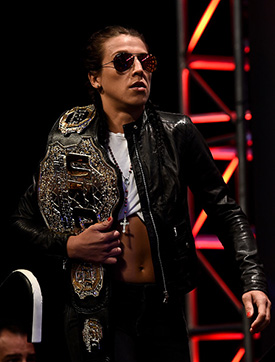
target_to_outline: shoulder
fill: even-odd
[[[84,129],[88,127],[92,120],[94,119],[96,112],[95,106],[93,104],[86,106],[78,106],[68,110],[62,114],[58,120],[58,127],[61,133],[65,135],[72,133],[81,133]]]
[[[77,106],[70,109],[62,113],[58,118],[54,124],[49,134],[48,139],[48,144],[65,139],[70,138],[75,138],[74,135],[79,135],[85,132],[85,131],[89,126],[95,117],[96,113],[95,106],[93,104],[86,106]]]
[[[157,111],[157,113],[164,126],[169,127],[169,126],[172,127],[188,126],[192,126],[193,124],[190,118],[186,115],[179,113],[166,112],[162,111]]]
[[[186,147],[193,145],[201,146],[206,144],[204,138],[193,122],[189,116],[179,113],[164,112],[157,110],[158,117],[162,124],[165,132],[168,136],[174,139],[178,143],[184,143]]]
[[[190,118],[186,115],[179,113],[173,113],[169,112],[157,111],[160,120],[163,125],[164,129],[169,132],[182,132],[186,133],[187,132],[189,133],[194,131],[196,127],[195,126]]]

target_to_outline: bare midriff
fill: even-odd
[[[155,277],[153,265],[149,240],[147,230],[143,222],[136,214],[127,218],[129,223],[126,227],[125,233],[122,233],[122,229],[118,222],[117,230],[121,232],[121,242],[122,254],[118,257],[118,261],[114,266],[114,278],[117,280],[132,283],[155,283]]]

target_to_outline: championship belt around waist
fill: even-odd
[[[77,144],[65,146],[59,141],[54,142],[48,146],[47,154],[40,164],[40,171],[38,185],[38,199],[39,207],[48,228],[58,233],[70,233],[76,235],[92,224],[106,220],[110,217],[118,203],[120,196],[116,171],[107,163],[100,149],[95,143],[91,137],[79,135]],[[83,329],[83,340],[88,351],[87,342],[89,338],[87,330],[91,330],[91,338],[96,335],[94,343],[99,344],[98,340],[102,333],[101,319],[108,304],[110,291],[109,286],[109,277],[106,268],[101,264],[83,263],[69,260],[69,272],[71,295],[71,302],[76,311],[87,316]],[[78,107],[65,113],[59,121],[59,131],[66,137],[71,133],[80,133],[89,125],[95,114],[94,106]]]

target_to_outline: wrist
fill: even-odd
[[[70,235],[67,240],[67,247],[66,245],[67,250],[67,254],[68,258],[72,259],[76,258],[75,246],[76,236],[74,235]]]

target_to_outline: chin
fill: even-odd
[[[142,96],[140,95],[131,100],[131,102],[128,102],[132,104],[132,106],[142,106],[144,107],[148,100],[149,96]]]

